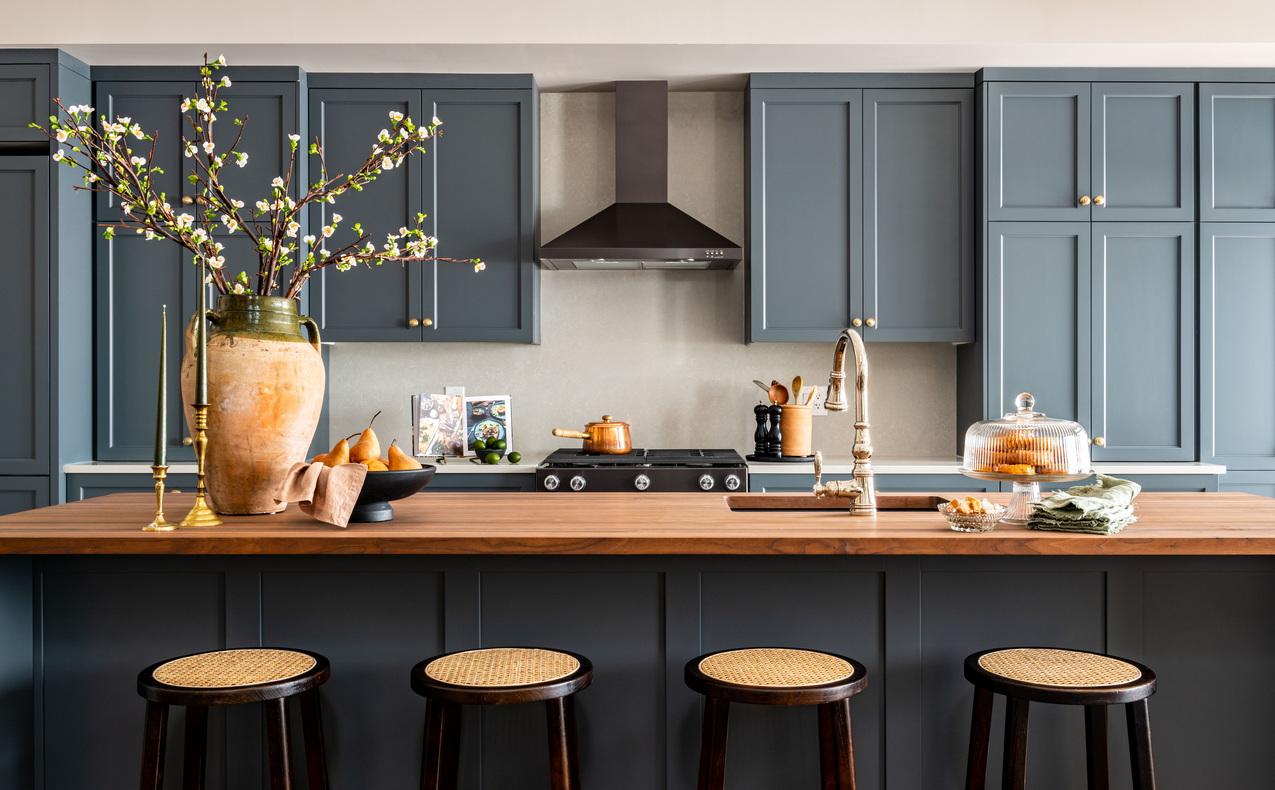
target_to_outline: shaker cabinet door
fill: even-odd
[[[329,265],[310,277],[311,312],[325,341],[421,341],[425,316],[422,304],[422,264],[387,262],[378,266],[360,265],[343,272]],[[323,89],[310,91],[310,123],[312,132],[323,144],[328,178],[357,171],[369,154],[381,130],[390,127],[389,112],[399,112],[423,122],[420,90],[381,89],[377,90]],[[427,211],[422,201],[424,171],[432,165],[427,156],[415,154],[406,158],[401,166],[383,172],[364,191],[350,191],[337,198],[335,204],[315,203],[310,219],[311,232],[318,236],[336,213],[342,217],[340,229],[327,242],[327,248],[335,252],[359,239],[352,226],[358,222],[378,250],[384,246],[388,232],[397,234],[402,226],[414,227],[415,215]]]
[[[1199,88],[1200,102],[1200,221],[1275,222],[1275,84],[1201,84]]]
[[[0,72],[0,142],[45,142],[47,138],[39,131],[28,126],[34,122],[48,128],[48,117],[55,112],[50,100],[50,66],[42,64],[8,64]]]
[[[1086,83],[990,83],[987,90],[986,155],[987,214],[988,220],[1073,220],[1090,218],[1090,207],[1081,203],[1082,196],[1092,197],[1090,182],[1090,85]]]
[[[5,308],[0,311],[0,368],[6,380],[0,390],[0,474],[8,475],[49,473],[51,387],[50,306],[50,168],[53,164],[47,156],[0,157],[0,202],[11,230],[6,235],[3,258]]]
[[[973,201],[973,92],[965,89],[934,89],[930,90],[864,90],[863,309],[865,321],[872,321],[863,331],[863,339],[923,342],[972,342],[975,332]]]
[[[1201,461],[1227,465],[1228,469],[1275,471],[1275,351],[1275,224],[1204,223],[1200,224],[1200,365]]]
[[[1086,427],[1093,441],[1092,458],[1096,461],[1189,461],[1195,459],[1195,223],[1180,223],[1095,223],[1092,227],[1092,274],[1090,295],[1093,325],[1091,418]]]
[[[1012,410],[1017,394],[1028,391],[1035,397],[1036,409],[1052,417],[1077,421],[1087,427],[1090,421],[1091,362],[1090,341],[1091,312],[1090,293],[1090,227],[1088,223],[989,223],[987,244],[986,351],[988,362],[985,413],[993,418]]]
[[[856,318],[863,319],[862,304],[863,257],[862,246],[862,91],[857,89],[832,90],[766,89],[749,92],[750,195],[749,224],[749,341],[831,341]]]
[[[1095,221],[1189,221],[1194,219],[1195,182],[1194,177],[1194,85],[1181,83],[1145,84],[1111,84],[1095,83],[1092,87],[1092,116],[1093,124],[1091,177],[1092,203],[1091,218]]]

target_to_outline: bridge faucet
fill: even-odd
[[[831,411],[848,411],[844,384],[845,376],[845,356],[847,345],[852,348],[855,365],[855,433],[852,451],[855,461],[851,481],[834,481],[821,485],[819,479],[822,463],[821,455],[816,453],[816,483],[813,490],[817,496],[852,498],[851,515],[871,515],[876,513],[876,494],[874,488],[874,475],[870,462],[872,452],[867,417],[867,383],[868,371],[865,348],[861,336],[850,328],[841,332],[835,347],[833,365],[829,381],[829,392],[824,406]]]

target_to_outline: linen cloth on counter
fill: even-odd
[[[368,469],[361,464],[349,463],[330,468],[321,462],[311,463],[297,462],[290,468],[275,500],[282,503],[297,502],[302,511],[318,520],[333,524],[345,528],[359,496]]]
[[[1142,488],[1137,482],[1098,474],[1098,483],[1073,487],[1064,492],[1058,492],[1032,505],[1032,512],[1026,525],[1028,529],[1051,530],[1109,535],[1117,533],[1134,520],[1132,502]]]

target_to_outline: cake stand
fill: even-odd
[[[958,472],[971,478],[988,481],[1004,481],[1013,483],[1013,492],[1008,511],[1001,521],[1008,524],[1025,525],[1032,512],[1031,504],[1041,500],[1040,483],[1053,483],[1070,482],[1084,479],[1093,475],[1092,471],[1082,473],[1062,474],[1037,474],[1029,475],[976,471],[961,467]]]

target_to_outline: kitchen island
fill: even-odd
[[[134,689],[137,671],[161,658],[227,646],[276,645],[314,649],[332,660],[334,678],[323,690],[334,787],[410,787],[418,767],[424,704],[408,688],[408,669],[422,658],[448,651],[503,644],[540,645],[578,651],[594,660],[597,681],[578,698],[584,785],[617,789],[694,787],[700,705],[681,680],[685,661],[710,650],[759,645],[807,646],[855,657],[869,668],[869,688],[852,702],[860,787],[935,790],[961,787],[971,692],[960,671],[963,658],[974,650],[1007,645],[1049,645],[1107,652],[1147,663],[1160,676],[1160,690],[1150,703],[1159,787],[1268,788],[1275,688],[1267,671],[1275,659],[1275,500],[1240,494],[1145,493],[1137,499],[1139,521],[1110,538],[999,527],[994,533],[958,534],[933,510],[890,510],[865,518],[827,510],[732,510],[726,496],[659,494],[469,494],[427,492],[395,504],[396,521],[339,528],[313,521],[293,508],[277,516],[228,518],[222,527],[157,534],[139,531],[154,513],[152,497],[123,494],[0,518],[0,681],[0,786],[43,788],[126,787],[135,784],[140,756],[142,704]],[[812,710],[739,708],[733,713],[728,785],[734,789],[817,786],[817,750]],[[463,740],[463,787],[530,787],[546,773],[540,710],[513,705],[472,716]],[[1083,786],[1083,723],[1079,710],[1035,707],[1028,786],[1045,789]],[[260,720],[253,712],[230,710],[211,750],[212,787],[260,787]],[[1113,721],[1113,787],[1128,787],[1118,720]],[[169,517],[190,507],[188,494],[167,499]],[[757,504],[760,494],[729,497],[740,508]]]

